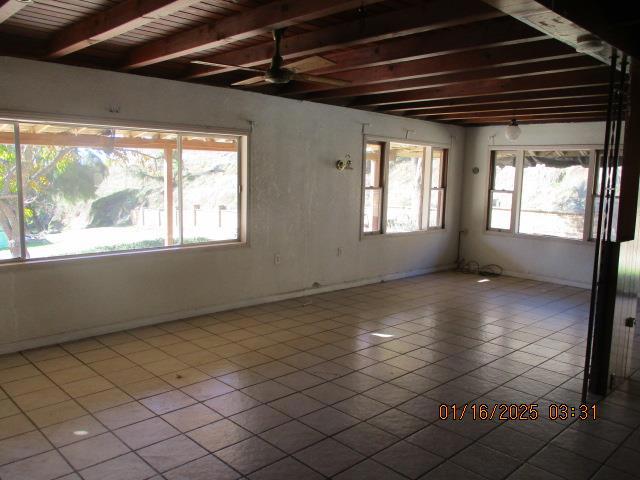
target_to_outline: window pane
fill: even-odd
[[[382,150],[381,144],[367,144],[366,149],[365,176],[365,187],[379,187],[381,178]]]
[[[238,137],[204,136],[183,136],[182,144],[183,204],[183,225],[184,243],[198,243],[211,241],[234,240],[239,239],[238,224],[239,193],[238,184],[238,164],[239,160],[238,149]]]
[[[430,195],[429,214],[428,227],[442,227],[441,211],[441,207],[443,199],[444,190],[432,190]]]
[[[380,213],[381,213],[382,189],[367,189],[365,192],[363,232],[376,232],[380,231],[381,223]]]
[[[431,188],[438,188],[442,187],[442,164],[443,160],[442,155],[443,155],[443,151],[439,149],[433,149],[432,152],[431,175]]]
[[[14,128],[13,124],[0,123],[0,261],[20,256],[20,241],[18,206],[18,196],[16,166],[16,157],[14,137]]]
[[[169,133],[67,125],[20,124],[26,240],[28,257],[34,258],[158,247],[175,243],[178,230],[174,214],[165,212],[166,188],[176,190],[175,154],[177,146],[175,134]],[[175,192],[168,192],[176,206]]]
[[[511,227],[511,214],[513,195],[512,193],[498,192],[491,192],[491,199],[490,222],[489,229],[509,230]]]
[[[526,151],[524,159],[523,179],[519,231],[528,234],[557,236],[567,238],[581,239],[583,235],[589,163],[589,151]]]
[[[415,145],[396,143],[391,143],[388,170],[388,194],[387,217],[387,232],[407,232],[419,230],[420,205],[421,200],[424,147]]]
[[[516,152],[510,151],[495,151],[493,159],[493,178],[492,180],[493,190],[501,190],[512,191],[515,186],[516,164]]]

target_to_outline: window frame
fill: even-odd
[[[545,240],[551,240],[584,244],[593,241],[590,234],[593,220],[593,204],[594,178],[596,163],[596,152],[603,149],[602,145],[592,144],[584,144],[568,145],[493,145],[488,147],[488,173],[485,184],[485,194],[484,223],[485,234]],[[585,203],[584,225],[581,239],[539,234],[520,233],[519,228],[525,151],[543,151],[584,150],[589,151],[589,165],[587,175],[587,189]],[[490,228],[491,195],[493,183],[493,159],[495,151],[511,151],[516,152],[516,169],[512,204],[511,221],[510,229],[494,229]]]
[[[19,258],[0,259],[0,267],[12,265],[26,265],[76,260],[97,259],[108,257],[169,252],[191,251],[199,249],[222,248],[235,248],[249,245],[248,230],[249,208],[249,154],[251,138],[251,130],[203,127],[190,125],[166,124],[151,122],[116,122],[93,118],[85,118],[78,116],[48,115],[30,114],[25,116],[0,111],[0,123],[10,124],[14,125],[14,140],[16,148],[18,204],[19,222],[21,241],[21,250]],[[60,125],[80,128],[84,127],[129,130],[141,130],[176,135],[176,147],[179,184],[176,186],[177,202],[180,207],[178,244],[136,249],[129,249],[105,252],[96,252],[32,258],[26,258],[26,243],[25,238],[21,148],[20,137],[20,123]],[[215,240],[196,243],[183,243],[182,180],[182,161],[181,156],[183,136],[217,136],[236,136],[238,140],[237,178],[238,186],[237,198],[238,206],[237,233],[235,239]]]
[[[418,235],[428,233],[444,232],[448,231],[446,221],[446,210],[449,168],[449,153],[452,145],[439,142],[433,142],[402,138],[386,137],[371,135],[363,135],[361,176],[360,240],[367,238],[379,238],[389,236],[395,236]],[[405,232],[387,232],[387,218],[389,166],[391,143],[401,143],[423,147],[422,184],[420,195],[420,208],[418,220],[420,228],[416,230]],[[381,203],[381,223],[379,231],[364,232],[364,220],[366,185],[366,147],[370,144],[379,144],[383,146],[381,188],[383,193]],[[441,182],[439,190],[443,191],[440,208],[441,226],[428,227],[429,204],[431,191],[432,149],[439,149],[443,151],[443,164]],[[425,212],[426,206],[426,226],[424,226]]]

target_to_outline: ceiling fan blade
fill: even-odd
[[[343,80],[336,79],[328,77],[312,75],[303,73],[294,73],[292,76],[292,80],[330,85],[338,87],[343,87],[347,86],[351,84],[351,82]]]
[[[232,65],[217,63],[200,60],[192,60],[190,63],[194,64],[210,66],[225,68],[231,68],[241,70],[249,71],[264,74],[264,70],[259,69],[255,68],[247,67]]]
[[[252,85],[256,86],[260,84],[268,83],[264,81],[264,76],[255,76],[257,77],[253,77],[240,81],[230,84],[233,86],[243,86]]]
[[[328,68],[335,65],[335,62],[329,60],[321,56],[316,55],[295,62],[289,63],[285,67],[297,73],[302,73],[304,72]]]

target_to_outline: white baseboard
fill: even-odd
[[[0,344],[0,354],[15,352],[44,346],[57,344],[110,333],[203,315],[229,310],[285,300],[372,284],[449,270],[455,268],[455,264],[419,269],[406,272],[400,272],[313,288],[302,289],[269,296],[248,299],[229,304],[215,305],[189,310],[176,312],[84,329],[75,330],[42,337],[37,337],[4,344]]]
[[[514,277],[533,280],[569,286],[586,289],[590,290],[592,286],[591,283],[577,282],[571,280],[559,278],[514,271],[506,271],[506,269],[503,273],[504,275]]]

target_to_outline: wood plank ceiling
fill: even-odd
[[[279,96],[352,107],[423,119],[465,125],[504,124],[515,118],[524,123],[564,122],[604,120],[606,112],[608,73],[606,65],[478,0],[15,0],[0,0],[0,50],[1,54],[255,91]],[[233,83],[256,77],[256,73],[236,68],[194,64],[193,59],[218,64],[266,69],[273,54],[272,29],[286,27],[281,47],[285,64],[319,56],[325,61],[315,63],[317,69],[305,72],[345,81],[341,86],[295,81],[282,85],[258,83],[232,87]]]

